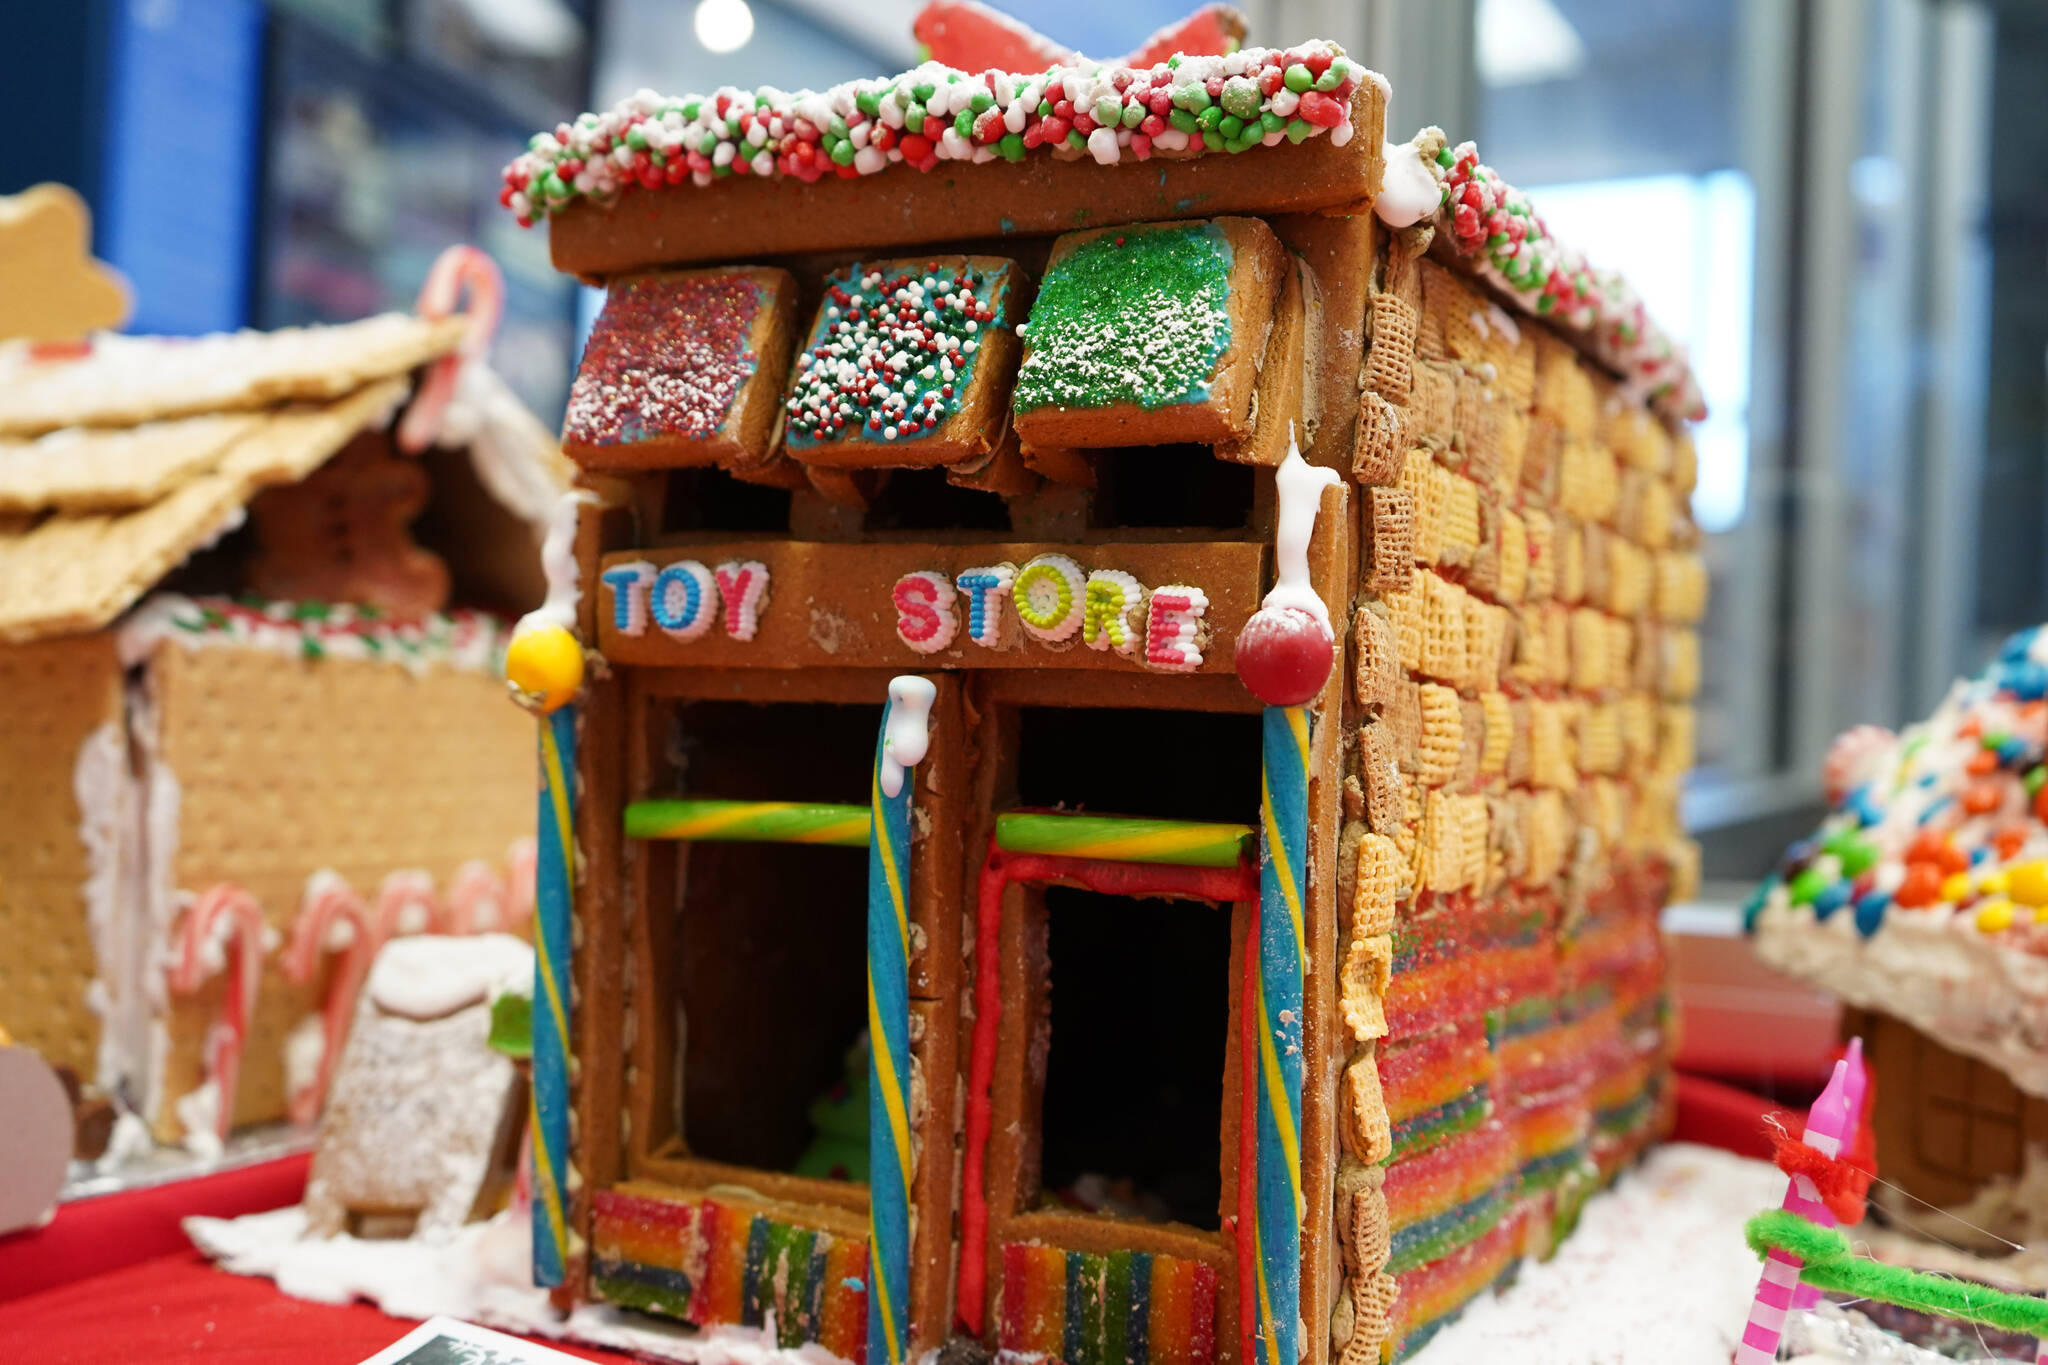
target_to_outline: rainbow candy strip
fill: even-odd
[[[857,805],[691,798],[668,800],[643,800],[628,804],[623,817],[627,838],[703,842],[765,842],[866,847],[870,836],[870,812]]]
[[[1456,1252],[1398,1277],[1399,1293],[1392,1311],[1393,1360],[1403,1360],[1418,1350],[1455,1317],[1472,1298],[1501,1281],[1511,1269],[1519,1250],[1520,1236],[1515,1220],[1504,1219],[1481,1237]]]
[[[882,774],[892,700],[885,706],[877,737],[872,785],[867,932],[868,1013],[869,1017],[870,1295],[867,1316],[867,1358],[877,1365],[900,1365],[909,1356],[909,1217],[913,1159],[909,1117],[911,1072],[908,989],[909,937],[907,891],[910,868],[909,810],[915,783],[907,770],[894,797],[884,794]]]
[[[1513,1133],[1496,1119],[1446,1144],[1390,1166],[1384,1186],[1391,1236],[1388,1272],[1397,1275],[1437,1259],[1484,1234],[1501,1219],[1511,1201],[1518,1154]]]
[[[577,708],[570,704],[542,718],[539,739],[541,782],[537,828],[534,935],[536,976],[533,1014],[531,1144],[534,1168],[533,1264],[535,1284],[552,1289],[566,1282],[570,1242],[570,1032],[569,1021],[576,803],[575,776]]]
[[[1381,1054],[1378,1063],[1382,1092],[1392,1130],[1392,1159],[1399,1160],[1475,1127],[1491,1114],[1490,1082],[1495,1071],[1485,1028],[1478,1018],[1470,1018],[1452,1027],[1388,1049]]]
[[[1307,873],[1307,787],[1311,720],[1305,707],[1268,707],[1263,712],[1259,944],[1259,1076],[1256,1094],[1256,1171],[1257,1321],[1261,1365],[1296,1365],[1300,1357],[1301,1145],[1303,983],[1307,972],[1303,902]]]
[[[1007,1243],[1001,1248],[1001,1282],[996,1324],[998,1350],[1006,1356],[1040,1356],[1069,1365],[1212,1365],[1216,1355],[1215,1322],[1217,1277],[1213,1267],[1197,1262],[1130,1250],[1100,1254],[1066,1251],[1034,1243]]]
[[[773,1315],[777,1345],[788,1350],[813,1342],[841,1359],[861,1364],[866,1352],[866,1242],[783,1221],[734,1202],[713,1198],[669,1200],[612,1189],[594,1196],[592,1286],[599,1296],[615,1304],[669,1316],[702,1327],[721,1325],[760,1327]]]
[[[997,849],[1005,852],[1045,854],[1113,861],[1208,867],[1236,867],[1242,860],[1255,834],[1249,826],[1045,812],[1009,812],[997,817],[995,836]]]

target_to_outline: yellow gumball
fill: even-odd
[[[538,625],[516,633],[506,654],[506,677],[515,690],[544,714],[555,711],[573,699],[583,684],[585,668],[582,648],[571,632],[558,625]]]
[[[2013,865],[2006,869],[2007,893],[2012,899],[2024,905],[2036,908],[2048,906],[2048,860],[2035,859]]]

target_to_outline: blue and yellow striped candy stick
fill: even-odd
[[[1300,1134],[1303,1074],[1303,999],[1306,970],[1304,908],[1307,880],[1307,790],[1310,719],[1304,706],[1268,706],[1263,713],[1262,844],[1260,869],[1257,1116],[1257,1310],[1260,1365],[1295,1365],[1299,1358],[1302,1177]]]
[[[913,790],[910,769],[923,758],[928,742],[929,713],[937,688],[926,679],[906,675],[892,680],[878,740],[873,778],[867,935],[870,1050],[870,1253],[867,1310],[867,1365],[902,1365],[909,1353],[909,1208],[913,1170],[909,1110],[910,1084],[908,962],[909,815]]]
[[[541,717],[539,752],[541,776],[535,887],[535,985],[533,1018],[531,1142],[534,1168],[533,1217],[533,1263],[535,1284],[551,1288],[565,1283],[569,1254],[569,1110],[570,1100],[571,908],[574,874],[576,706],[563,706]]]

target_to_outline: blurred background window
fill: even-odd
[[[2048,9],[2040,0],[1250,0],[1253,42],[1330,36],[1393,78],[1392,137],[1435,122],[1527,190],[1558,232],[1635,281],[1662,322],[1689,344],[1713,414],[1697,433],[1702,469],[1695,504],[1715,582],[1705,639],[1700,762],[1687,803],[1713,875],[1734,883],[1756,876],[1815,815],[1820,761],[1833,734],[1859,720],[1898,725],[1925,712],[2007,632],[2048,615]],[[178,333],[345,318],[409,305],[430,260],[450,241],[476,241],[504,264],[510,297],[493,359],[538,412],[555,420],[596,298],[548,268],[545,233],[519,231],[497,206],[498,170],[533,132],[646,87],[674,93],[771,84],[791,89],[900,70],[917,59],[908,0],[77,0],[10,17],[19,52],[0,106],[39,134],[0,145],[0,193],[48,178],[76,184],[95,206],[97,249],[135,282],[138,330]],[[1003,6],[1062,44],[1112,57],[1186,13],[1195,0],[1044,0]]]

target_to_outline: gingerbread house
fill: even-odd
[[[2041,794],[2048,775],[2048,634],[2036,627],[2013,636],[1979,675],[1957,682],[1931,717],[1896,734],[1866,725],[1841,736],[1830,751],[1824,776],[1830,811],[1815,834],[1793,846],[1747,906],[1747,923],[1762,960],[1839,995],[1849,1005],[1844,1034],[1863,1037],[1876,1081],[1874,1123],[1886,1182],[1873,1196],[1917,1227],[1928,1215],[1901,1197],[1949,1208],[1983,1197],[1968,1223],[2001,1225],[2014,1241],[2032,1235],[2048,1212],[2039,1199],[2039,1152],[2048,1142],[2048,997],[2039,969],[2048,938],[2048,801]],[[1956,1238],[1982,1235],[1966,1224]]]
[[[1693,391],[1683,361],[1622,281],[1590,271],[1468,147],[1382,141],[1386,84],[1325,42],[1118,66],[1075,61],[1022,75],[925,67],[820,93],[641,94],[540,136],[507,173],[507,205],[548,225],[555,265],[609,292],[573,390],[564,437],[586,493],[563,620],[604,665],[548,722],[536,1037],[536,1268],[570,1302],[600,1300],[694,1323],[714,1356],[732,1335],[884,1365],[966,1338],[1009,1357],[1073,1362],[1376,1361],[1400,1356],[1569,1225],[1580,1200],[1659,1132],[1669,1094],[1659,908],[1693,863],[1677,824],[1705,585],[1691,516]],[[872,1054],[866,1170],[804,1159],[863,1031]],[[906,786],[908,863],[891,859],[897,719],[919,694],[931,705]],[[900,949],[883,901],[902,889]]]
[[[10,700],[0,721],[0,921],[12,945],[0,963],[0,1016],[9,1032],[145,1118],[159,1139],[211,1144],[234,1126],[315,1114],[370,953],[390,934],[515,920],[532,873],[531,734],[499,704],[503,624],[540,597],[539,528],[566,478],[555,441],[479,363],[468,363],[475,313],[435,318],[392,314],[345,326],[184,339],[101,336],[81,345],[0,350],[0,673]]]

